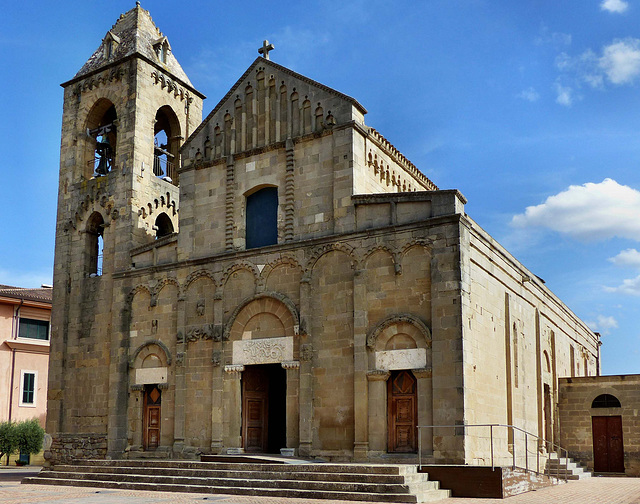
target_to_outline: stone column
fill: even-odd
[[[299,456],[310,456],[313,444],[313,368],[312,364],[313,358],[313,348],[310,335],[307,335],[307,342],[300,345],[299,402],[299,420],[300,424],[299,431]],[[300,316],[301,324],[306,325],[306,320],[310,313],[310,281],[308,277],[302,280],[300,287]]]
[[[213,368],[212,372],[211,407],[211,420],[212,424],[211,429],[211,448],[213,453],[221,453],[224,445],[223,441],[224,437],[223,430],[223,412],[224,406],[223,402],[224,382],[224,353],[222,349],[222,338],[224,327],[221,323],[223,319],[223,313],[222,294],[217,292],[214,296],[214,303],[213,307],[214,315],[214,348],[212,356],[212,364]]]
[[[298,448],[300,439],[299,432],[299,381],[300,361],[286,361],[281,363],[282,367],[286,370],[286,448]]]
[[[368,447],[371,454],[377,454],[381,455],[387,452],[387,381],[390,376],[390,371],[374,370],[368,372],[366,376],[368,381],[368,418],[369,430]]]
[[[366,333],[368,318],[366,307],[366,288],[363,270],[357,270],[354,275],[353,298],[354,322],[354,441],[354,460],[363,461],[367,459],[369,447],[368,420],[368,383],[367,379],[368,359],[366,340]]]
[[[129,441],[133,450],[142,450],[143,420],[142,416],[143,412],[144,390],[144,385],[139,385],[135,384],[130,386],[129,411]]]
[[[433,404],[432,381],[432,372],[431,368],[425,368],[421,369],[415,369],[411,371],[417,380],[417,401],[418,415],[417,422],[418,426],[433,425]],[[433,429],[428,429],[420,429],[417,435],[421,436],[422,456],[433,456]]]
[[[228,155],[226,163],[226,180],[225,217],[225,250],[229,251],[233,250],[234,226],[234,212],[235,190],[235,178],[234,159],[232,155]]]
[[[245,369],[243,365],[227,365],[224,369],[223,387],[224,403],[226,406],[223,411],[223,442],[227,449],[232,448],[242,448],[242,408],[241,385],[241,374]]]
[[[173,450],[175,454],[182,452],[184,448],[185,426],[185,408],[186,386],[186,364],[175,366],[175,401],[174,424],[174,437]],[[187,346],[184,330],[185,332],[186,327],[185,298],[182,296],[178,298],[177,315],[177,326],[181,332],[176,336],[178,341],[176,348],[176,352],[183,353],[186,358]]]

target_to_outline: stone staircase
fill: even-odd
[[[581,465],[570,458],[559,458],[553,453],[547,460],[546,469],[545,473],[553,477],[557,476],[560,479],[564,479],[566,474],[566,479],[571,480],[578,480],[592,477],[592,473],[588,471]]]
[[[169,492],[190,492],[208,494],[223,494],[360,501],[416,503],[444,499],[450,496],[450,490],[440,490],[438,481],[429,481],[427,473],[418,473],[415,465],[334,464],[327,463],[283,464],[142,460],[80,460],[71,465],[59,465],[41,471],[38,476],[24,479],[22,483],[77,486]]]

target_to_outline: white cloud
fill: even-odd
[[[600,332],[604,334],[608,334],[612,329],[618,328],[618,323],[616,319],[612,316],[608,316],[598,315],[596,321],[587,322],[587,324],[592,330]]]
[[[615,84],[627,84],[633,82],[640,74],[640,40],[631,38],[622,40],[618,40],[603,48],[603,55],[599,61],[599,65],[603,70],[610,81]]]
[[[640,252],[635,249],[627,249],[622,251],[614,257],[607,259],[613,263],[617,266],[624,266],[635,267],[640,268]]]
[[[542,204],[527,207],[524,213],[516,215],[512,218],[512,225],[519,227],[542,227],[566,234],[581,241],[605,240],[616,236],[640,241],[640,192],[628,186],[618,184],[615,180],[607,178],[602,183],[587,183],[579,186],[573,185],[558,194],[550,196]]]
[[[605,291],[613,293],[618,293],[636,296],[640,296],[640,274],[638,277],[623,280],[622,284],[617,287],[605,287]]]
[[[537,36],[534,42],[538,45],[549,44],[556,46],[564,46],[572,44],[572,35],[560,32],[550,32],[547,26],[543,25],[540,29],[540,33],[538,37]]]
[[[540,96],[538,92],[532,87],[528,87],[530,88],[525,89],[518,94],[517,97],[525,100],[530,102],[534,102],[538,100]]]
[[[557,92],[556,101],[557,103],[564,106],[569,107],[572,105],[574,97],[573,96],[573,89],[568,86],[564,86],[558,83],[555,84],[556,94]]]
[[[603,0],[600,5],[601,10],[605,10],[614,13],[621,13],[626,11],[628,7],[628,3],[623,0]]]

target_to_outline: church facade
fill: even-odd
[[[148,13],[139,6],[122,15],[78,74],[65,84],[55,262],[47,428],[53,439],[46,455],[52,462],[78,457],[136,457],[142,453],[189,459],[200,454],[238,452],[279,453],[283,447],[300,456],[337,460],[412,460],[420,453],[431,462],[483,463],[490,454],[485,431],[468,429],[462,437],[453,426],[495,423],[513,425],[551,441],[558,436],[557,393],[558,377],[597,375],[599,367],[599,339],[549,289],[465,213],[465,198],[458,190],[440,190],[378,132],[364,124],[365,109],[356,100],[269,60],[269,45],[203,121],[203,96],[191,83]],[[495,448],[507,458],[514,441],[504,435]]]

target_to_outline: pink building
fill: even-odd
[[[0,285],[0,421],[10,420],[15,421],[37,418],[44,428],[46,415],[50,322],[52,295],[52,289],[47,287],[32,289]],[[31,463],[37,462],[41,457],[33,457]]]

